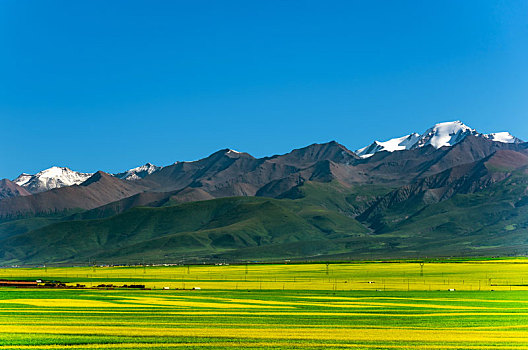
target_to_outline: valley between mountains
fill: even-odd
[[[113,264],[239,261],[317,260],[509,255],[528,254],[528,144],[506,132],[482,134],[458,121],[438,124],[421,134],[415,133],[383,142],[376,142],[354,152],[334,141],[296,149],[286,154],[260,158],[228,149],[221,150],[195,162],[177,162],[164,168],[149,164],[117,174],[100,171],[93,174],[76,172],[66,168],[54,167],[34,175],[22,174],[15,180],[0,180],[0,265],[70,264],[92,262]]]

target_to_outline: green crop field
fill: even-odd
[[[259,348],[274,349],[317,348],[390,349],[420,348],[425,349],[507,349],[528,347],[528,259],[451,262],[425,262],[359,263],[203,266],[36,268],[32,269],[12,268],[0,270],[0,279],[23,280],[58,280],[70,285],[85,284],[87,289],[0,288],[0,349],[120,349],[213,348],[218,349]],[[108,289],[96,288],[100,284],[119,286],[126,284],[144,284],[151,290]]]

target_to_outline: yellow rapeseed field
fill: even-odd
[[[330,264],[219,266],[49,268],[0,270],[0,278],[58,280],[71,285],[82,284],[95,289],[0,288],[0,349],[165,349],[169,348],[268,349],[334,348],[375,349],[528,349],[528,296],[525,275],[528,283],[528,261],[520,259],[488,262],[426,263],[422,272],[419,264],[410,262]],[[149,290],[108,287],[143,283]]]

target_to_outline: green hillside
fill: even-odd
[[[520,171],[477,192],[457,194],[447,200],[431,203],[419,193],[366,217],[360,222],[354,218],[378,202],[380,198],[391,195],[393,188],[373,185],[347,186],[335,181],[326,183],[309,181],[286,192],[277,199],[261,197],[232,197],[179,204],[162,201],[150,207],[136,207],[116,215],[94,219],[85,219],[91,215],[78,214],[64,218],[28,218],[0,224],[0,259],[4,264],[85,263],[89,261],[103,263],[179,262],[270,260],[292,259],[307,260],[393,258],[414,258],[440,256],[462,256],[515,255],[528,253],[528,197],[526,193],[528,177]]]
[[[86,261],[90,259],[114,259],[122,262],[137,259],[149,259],[159,261],[169,257],[174,258],[183,256],[198,257],[210,256],[232,250],[300,242],[338,239],[365,234],[367,230],[355,220],[325,208],[300,204],[293,201],[251,197],[232,197],[157,208],[138,207],[107,219],[69,221],[54,224],[4,240],[2,260],[9,262],[19,262],[34,263],[41,262]],[[267,254],[271,257],[277,258],[278,254]]]
[[[61,221],[61,218],[37,217],[21,219],[0,223],[0,240],[4,239],[21,234]]]
[[[393,237],[397,244],[395,248],[403,250],[412,250],[418,255],[482,255],[498,253],[504,255],[528,254],[528,176],[522,172],[518,172],[506,179],[474,193],[458,194],[447,200],[436,203],[428,204],[421,196],[412,197],[391,208],[385,210],[371,220],[370,225],[378,228],[377,233],[380,237]]]

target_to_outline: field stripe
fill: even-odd
[[[7,326],[0,327],[0,333],[58,334],[69,335],[85,335],[128,336],[132,334],[137,334],[143,336],[166,337],[205,337],[239,339],[287,339],[310,340],[361,341],[389,341],[418,342],[422,343],[431,342],[442,342],[446,340],[446,332],[442,330],[413,330],[400,328],[386,329],[369,329],[359,328],[345,329],[335,328],[330,332],[326,329],[317,329],[304,327],[292,328],[261,328],[257,330],[249,328],[209,328],[205,331],[203,327],[169,328],[127,327],[109,326],[92,326],[88,327],[78,326],[40,326],[36,325],[26,326]],[[499,344],[504,343],[522,343],[528,345],[528,332],[522,331],[491,331],[457,330],[448,332],[449,339],[448,344],[458,342]]]
[[[193,343],[186,342],[182,343],[125,343],[111,344],[107,343],[95,344],[53,345],[0,345],[0,349],[12,350],[19,349],[37,350],[56,349],[118,349],[159,348],[178,348],[201,347],[207,348],[216,347],[230,347],[238,349],[243,348],[249,349],[254,348],[268,348],[285,347],[289,349],[316,348],[333,348],[337,349],[344,348],[358,348],[362,349],[366,348],[375,349],[459,349],[525,349],[524,345],[464,345],[462,348],[460,345],[434,344],[423,345],[419,344],[408,344],[404,345],[386,344],[363,344],[335,343],[308,343],[296,344],[289,342],[252,342],[248,343],[234,342],[221,342]]]
[[[268,316],[338,316],[361,317],[400,317],[404,318],[409,317],[413,318],[418,317],[449,317],[472,316],[528,316],[528,312],[453,312],[449,313],[445,312],[431,313],[380,313],[366,312],[362,313],[358,312],[321,312],[305,311],[285,312],[281,311],[273,312],[247,311],[164,311],[163,314],[152,315],[154,317],[171,317],[176,315],[201,317],[204,316]],[[151,315],[139,312],[115,310],[116,311],[102,310],[54,310],[32,309],[9,309],[8,316],[14,313],[40,313],[44,314],[51,313],[60,314],[64,313],[77,314],[83,316],[91,314],[124,314],[150,317]]]

